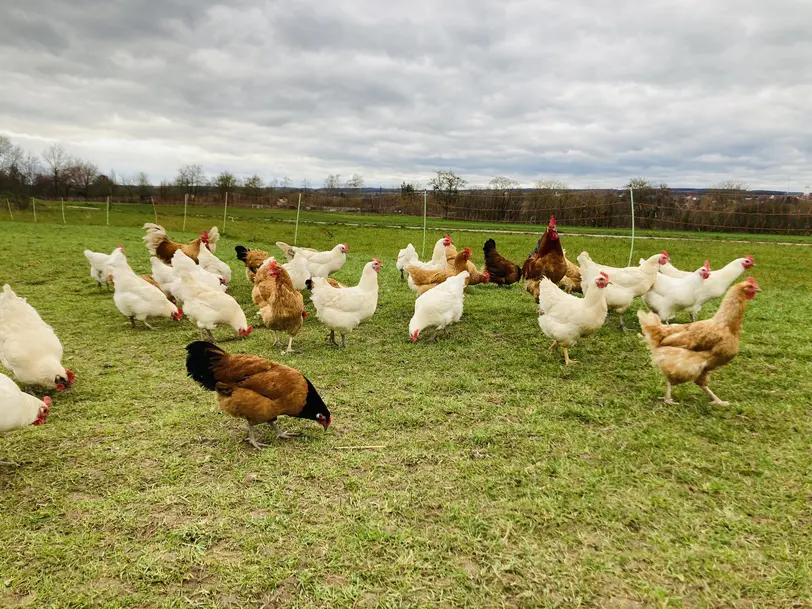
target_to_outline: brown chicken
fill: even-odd
[[[451,266],[447,269],[439,270],[428,270],[409,265],[405,267],[409,275],[409,285],[420,295],[442,283],[450,276],[454,276],[468,269],[467,265],[470,261],[471,252],[470,248],[464,248],[464,250],[456,254]],[[466,286],[470,281],[470,277],[466,279]]]
[[[296,369],[257,356],[238,354],[229,354],[212,343],[197,341],[187,345],[186,373],[208,391],[216,391],[218,404],[223,411],[231,416],[244,419],[248,425],[248,442],[259,450],[268,445],[257,442],[253,426],[263,423],[270,423],[279,438],[288,438],[298,434],[282,431],[277,425],[277,418],[282,415],[316,421],[326,430],[332,422],[331,413],[311,382]]]
[[[249,249],[239,244],[235,249],[238,260],[242,261],[245,265],[245,272],[247,280],[253,284],[255,274],[269,256],[267,252],[257,249]]]
[[[693,381],[704,391],[714,404],[729,405],[714,394],[708,386],[708,376],[712,371],[729,363],[738,353],[744,313],[748,302],[761,290],[752,277],[731,287],[726,294],[716,314],[710,319],[686,324],[662,325],[658,314],[638,310],[638,318],[654,364],[667,379],[664,401],[669,404],[677,403],[671,399],[671,386]]]
[[[252,300],[259,308],[260,315],[265,325],[274,331],[275,340],[273,345],[281,345],[277,332],[282,331],[289,335],[289,342],[286,352],[292,352],[292,339],[299,331],[307,315],[304,309],[304,302],[301,293],[296,290],[287,271],[275,260],[271,260],[268,264],[261,267],[256,273],[254,287],[252,291]]]
[[[564,277],[559,281],[558,286],[559,287],[568,293],[577,292],[582,292],[581,283],[581,277],[580,268],[566,257],[566,250],[564,250],[564,257],[567,267]]]
[[[219,236],[219,232],[216,226],[209,231],[202,231],[200,237],[187,244],[179,244],[169,240],[165,229],[159,225],[152,223],[146,223],[142,226],[147,232],[143,239],[151,255],[156,256],[168,265],[172,265],[172,257],[179,248],[197,264],[201,243],[214,254]]]
[[[173,305],[174,303],[177,307],[177,303],[175,299],[171,294],[167,294],[154,279],[150,274],[144,274],[140,276],[146,281],[160,290]]]
[[[464,270],[468,271],[470,276],[466,284],[467,285],[475,285],[483,283],[488,283],[490,280],[490,274],[486,271],[480,271],[470,259],[469,259]],[[454,268],[457,253],[457,248],[451,243],[445,247],[446,252],[447,266],[450,270]]]
[[[521,268],[517,265],[500,255],[496,249],[496,244],[495,240],[491,238],[486,241],[483,248],[485,259],[485,268],[490,276],[490,282],[495,283],[499,286],[510,285],[520,280],[522,273]]]
[[[556,228],[555,218],[551,217],[547,230],[538,242],[536,248],[526,260],[522,268],[522,274],[526,280],[539,280],[543,277],[547,277],[555,284],[559,283],[566,273],[567,267],[561,243]]]

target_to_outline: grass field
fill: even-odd
[[[383,259],[378,312],[349,337],[347,350],[330,349],[316,315],[310,315],[294,344],[300,353],[282,357],[262,327],[245,340],[222,342],[224,348],[283,360],[306,373],[333,411],[334,425],[326,432],[311,422],[283,420],[282,427],[304,433],[299,439],[277,441],[269,428],[259,428],[273,446],[260,453],[245,443],[245,424],[220,413],[214,398],[185,376],[184,346],[199,334],[189,321],[158,320],[156,330],[134,329],[90,278],[82,249],[109,251],[120,242],[137,272],[150,268],[138,225],[151,218],[136,210],[116,214],[115,226],[60,224],[62,217],[0,223],[0,274],[53,325],[66,348],[65,364],[79,375],[70,393],[58,395],[47,424],[0,436],[0,461],[17,461],[18,467],[0,464],[0,607],[67,607],[807,607],[810,602],[812,460],[810,454],[812,256],[807,247],[706,241],[639,241],[634,259],[667,248],[676,266],[695,269],[707,257],[715,268],[745,253],[756,257],[754,274],[763,290],[747,311],[741,353],[712,377],[711,386],[731,407],[711,406],[696,386],[678,387],[678,407],[662,404],[663,383],[638,335],[618,331],[614,321],[570,351],[582,363],[566,368],[539,330],[532,298],[519,288],[470,287],[462,321],[437,343],[409,343],[407,327],[415,298],[393,269],[397,248],[422,241],[422,231],[323,225],[300,226],[299,243],[320,247],[349,242],[351,254],[337,279],[354,283],[371,256]],[[265,246],[294,237],[291,223],[231,220],[216,253],[233,267],[232,293],[256,320],[241,265],[233,256],[233,245]],[[565,236],[562,243],[573,256],[585,248],[601,263],[625,265],[628,240]],[[176,239],[187,240],[214,222],[193,216],[181,234],[179,217],[158,217]],[[527,235],[498,235],[501,253],[522,260],[535,241]],[[472,247],[478,265],[486,235],[459,232],[454,242]],[[218,340],[234,333],[220,327]],[[632,310],[626,322],[639,328]]]

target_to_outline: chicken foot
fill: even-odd
[[[672,399],[671,395],[672,387],[671,383],[668,380],[666,384],[666,389],[665,396],[662,398],[665,404],[675,405],[679,403]]]
[[[279,338],[278,331],[274,330],[274,341],[273,346],[279,346],[283,344]]]
[[[619,322],[619,326],[622,331],[626,332],[630,332],[634,331],[632,329],[625,326],[624,318],[622,313],[618,312]]]
[[[268,444],[260,443],[256,440],[254,431],[254,427],[250,421],[246,421],[248,426],[248,441],[252,446],[258,450],[262,450],[265,447],[269,446]]]
[[[563,351],[565,360],[565,365],[570,365],[576,363],[578,363],[578,360],[570,359],[568,353],[568,347],[564,346],[562,346]]]
[[[293,353],[294,351],[292,347],[293,336],[290,336],[288,346],[285,352],[283,353]]]
[[[205,340],[212,343],[215,343],[215,339],[213,334],[210,329],[200,328],[200,339]]]
[[[287,432],[278,427],[276,420],[270,421],[270,424],[276,433],[277,437],[281,439],[288,439],[299,436],[299,434],[295,432]]]
[[[711,400],[712,403],[717,405],[724,406],[728,406],[729,402],[721,400],[718,396],[716,396],[714,392],[706,385],[700,385],[700,387],[707,395]]]
[[[339,346],[335,339],[335,331],[331,330],[329,334],[327,339],[329,343],[335,346]]]

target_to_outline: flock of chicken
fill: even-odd
[[[417,342],[423,330],[434,328],[433,340],[445,328],[461,319],[466,287],[488,282],[503,286],[521,281],[538,303],[538,324],[545,335],[562,347],[565,364],[573,363],[568,351],[577,341],[597,331],[614,310],[624,331],[623,315],[636,297],[642,298],[649,310],[637,313],[653,362],[667,379],[665,400],[671,403],[671,386],[694,381],[715,403],[724,404],[708,387],[708,374],[736,357],[745,306],[760,289],[753,278],[732,286],[733,282],[755,263],[750,255],[733,261],[718,271],[711,271],[709,261],[693,272],[676,270],[665,251],[640,261],[636,267],[617,268],[596,264],[586,251],[577,256],[578,266],[566,258],[553,218],[521,268],[498,253],[493,238],[484,243],[485,264],[481,271],[473,264],[469,247],[458,252],[449,234],[437,241],[430,261],[421,262],[412,243],[399,252],[395,265],[417,296],[408,329],[410,342]],[[144,241],[151,255],[151,275],[139,275],[129,266],[122,245],[109,254],[85,250],[92,278],[101,286],[113,286],[115,307],[135,326],[136,320],[148,325],[151,318],[191,319],[200,330],[200,340],[187,345],[187,373],[203,387],[216,392],[221,409],[248,422],[249,443],[260,449],[252,426],[270,422],[279,437],[290,436],[275,425],[280,414],[314,420],[327,429],[333,417],[310,381],[294,368],[251,355],[231,355],[215,345],[212,331],[219,325],[229,325],[241,338],[253,332],[239,303],[227,291],[232,269],[215,255],[219,234],[216,226],[188,244],[174,243],[160,225],[147,223]],[[365,265],[357,286],[344,286],[329,276],[344,266],[349,246],[343,243],[325,252],[276,242],[287,261],[281,264],[266,251],[236,246],[237,259],[243,262],[259,317],[280,345],[279,332],[288,334],[287,353],[307,317],[302,290],[308,290],[319,320],[329,329],[329,340],[337,346],[336,333],[341,334],[341,347],[346,347],[346,336],[377,311],[379,259],[374,258]],[[64,391],[74,383],[75,375],[61,365],[62,346],[52,329],[28,303],[6,285],[0,299],[0,361],[22,384]],[[0,374],[0,432],[44,422],[52,404],[49,396],[39,399],[20,390],[10,378]],[[705,302],[723,295],[724,300],[711,320],[694,321]],[[683,309],[691,312],[692,324],[662,325]]]

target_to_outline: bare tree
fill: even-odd
[[[233,192],[237,186],[237,179],[230,171],[222,171],[214,180],[213,184],[221,195],[223,195],[228,192]]]
[[[509,178],[502,176],[498,176],[490,180],[488,188],[492,190],[503,191],[509,191],[517,189],[519,186],[518,182]]]
[[[310,181],[306,178],[305,177],[302,181],[302,189],[305,193],[306,192],[310,189],[311,185]]]
[[[748,187],[745,183],[730,179],[718,182],[711,187],[711,190],[723,193],[742,193],[747,191]]]
[[[194,195],[198,195],[201,186],[205,185],[206,181],[205,175],[202,168],[198,163],[193,165],[185,165],[179,168],[175,181],[176,185],[181,188],[187,193]]]
[[[355,191],[357,194],[360,190],[364,185],[364,179],[359,173],[354,173],[351,178],[347,181],[346,185],[347,189]]]
[[[42,156],[48,168],[53,182],[54,195],[59,197],[59,189],[64,173],[70,164],[70,160],[68,155],[64,148],[59,144],[53,144],[44,151]]]
[[[540,178],[534,183],[534,187],[539,190],[553,192],[557,192],[563,190],[568,190],[569,186],[563,181],[554,179],[546,179]]]
[[[147,198],[151,195],[152,187],[149,177],[146,173],[142,171],[135,175],[135,184],[137,187],[139,196],[143,199]]]
[[[245,194],[251,196],[257,196],[261,195],[263,188],[263,181],[260,176],[256,174],[246,179],[245,180],[243,186]]]
[[[289,188],[292,181],[291,180],[288,176],[284,176],[281,181],[281,185],[282,191],[283,193],[287,191]]]
[[[96,165],[87,161],[75,161],[70,169],[74,181],[76,186],[85,198],[89,197],[90,187],[98,176],[99,172]]]
[[[335,195],[339,192],[341,187],[340,178],[340,174],[331,174],[324,180],[324,189],[330,193],[330,194]]]
[[[632,178],[625,186],[625,188],[631,188],[636,190],[649,189],[655,188],[647,178],[639,177]]]
[[[437,170],[435,176],[428,182],[436,194],[443,209],[445,218],[447,218],[449,209],[452,204],[457,201],[459,194],[459,190],[464,187],[467,181],[460,177],[450,170]]]

